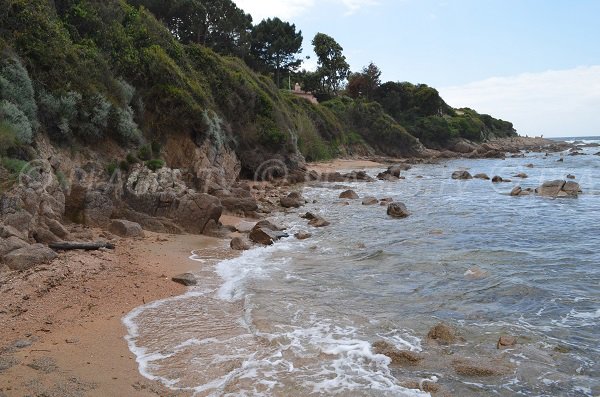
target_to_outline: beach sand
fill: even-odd
[[[185,287],[170,280],[172,276],[190,270],[198,270],[202,264],[188,259],[192,250],[223,250],[223,258],[234,255],[226,247],[224,240],[198,235],[165,235],[146,232],[146,238],[134,240],[118,239],[115,251],[75,252],[62,253],[52,264],[21,273],[12,272],[0,278],[0,321],[2,328],[0,335],[0,396],[42,395],[47,396],[126,396],[186,395],[168,390],[157,382],[147,380],[139,374],[135,357],[129,350],[124,337],[126,330],[121,321],[122,317],[134,308],[158,299],[179,295],[185,292]]]
[[[315,171],[319,173],[327,173],[334,172],[342,170],[358,170],[372,168],[387,168],[384,164],[377,162],[369,160],[355,159],[337,159],[329,161],[323,162],[318,162],[306,164],[309,171]]]

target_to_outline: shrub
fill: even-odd
[[[5,155],[8,150],[13,148],[17,144],[16,133],[14,125],[10,123],[3,119],[0,123],[0,156]]]
[[[158,157],[161,155],[161,151],[162,147],[159,141],[153,141],[151,144],[152,153],[154,157]]]
[[[152,151],[151,147],[147,145],[144,145],[138,149],[138,158],[143,161],[149,161],[152,157]]]
[[[33,135],[33,130],[30,122],[25,113],[19,109],[19,107],[13,103],[3,99],[0,103],[0,119],[3,119],[5,131],[12,131],[17,142],[27,144],[31,143]],[[9,134],[8,132],[4,134]]]
[[[115,162],[110,162],[106,167],[106,171],[110,178],[111,177],[112,177],[117,169],[118,167],[117,163]]]
[[[117,135],[116,138],[124,143],[130,143],[128,142],[136,143],[140,141],[141,137],[141,133],[136,122],[134,120],[133,109],[128,106],[122,109],[120,108],[113,108],[113,114],[112,118],[113,122],[113,127]]]
[[[133,154],[132,153],[128,153],[126,157],[126,161],[131,165],[134,164],[139,163],[139,159]]]
[[[145,165],[151,170],[153,171],[157,171],[157,170],[162,168],[165,166],[165,162],[162,160],[158,159],[154,159],[152,160],[146,161]]]
[[[5,100],[14,104],[26,115],[34,131],[38,129],[37,106],[35,99],[33,84],[27,71],[20,61],[13,58],[7,57],[4,61],[0,63],[0,99]]]
[[[40,113],[49,133],[51,137],[60,141],[64,141],[72,139],[74,135],[73,130],[78,117],[78,109],[83,97],[80,93],[73,91],[66,92],[64,95],[56,96],[43,90],[39,94]]]
[[[2,158],[1,163],[2,161],[2,166],[12,174],[17,175],[23,171],[27,166],[28,162],[22,160],[10,158]]]

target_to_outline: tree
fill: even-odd
[[[343,48],[331,37],[322,33],[317,33],[312,42],[316,54],[318,59],[318,67],[317,71],[321,80],[321,87],[323,91],[329,94],[337,94],[346,78],[348,77],[350,69],[345,57],[342,52]]]
[[[284,22],[278,18],[270,19],[264,20],[253,28],[251,36],[251,54],[255,58],[265,71],[272,72],[275,74],[275,80],[279,88],[281,84],[281,76],[282,72],[289,73],[296,70],[300,65],[302,60],[297,57],[302,50],[302,45],[303,39],[301,31],[296,32],[296,28],[294,24]]]
[[[364,67],[360,73],[354,73],[349,76],[347,89],[348,95],[354,98],[357,98],[361,96],[365,97],[370,100],[372,100],[376,89],[381,85],[381,71],[372,61],[369,65]]]
[[[146,7],[160,20],[164,23],[178,40],[184,43],[198,43],[209,47],[220,53],[230,55],[245,56],[249,49],[249,36],[252,25],[252,18],[242,10],[238,8],[232,0],[173,0],[169,1],[151,0],[129,0],[132,4]]]

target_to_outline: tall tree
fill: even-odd
[[[363,96],[370,100],[373,99],[375,91],[381,84],[381,70],[372,62],[363,68],[361,72],[357,73],[353,73],[349,76],[347,89],[349,96],[355,98]]]
[[[303,41],[302,32],[296,30],[295,25],[283,21],[278,18],[269,19],[264,20],[253,28],[251,36],[251,54],[266,71],[274,73],[277,86],[281,87],[281,77],[282,73],[288,73],[297,70],[303,60],[297,58],[302,50],[301,46]]]
[[[312,43],[318,59],[318,68],[317,72],[321,78],[321,83],[323,91],[329,94],[337,94],[343,84],[344,80],[348,77],[350,70],[349,64],[347,63],[346,58],[342,53],[343,49],[340,44],[335,41],[332,37],[322,33],[317,33],[313,39]]]

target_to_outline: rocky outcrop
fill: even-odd
[[[244,184],[237,184],[236,186],[225,189],[226,188],[212,190],[208,193],[220,199],[221,204],[226,211],[242,215],[254,215],[258,208],[258,203],[251,193],[248,185]]]
[[[124,201],[127,206],[134,211],[150,215],[154,217],[160,217],[172,220],[187,232],[192,233],[202,233],[211,220],[217,223],[222,213],[223,208],[219,199],[213,196],[203,193],[199,193],[187,188],[180,178],[181,174],[179,170],[164,169],[154,172],[144,167],[138,167],[132,171],[127,181],[124,193]]]
[[[452,173],[452,179],[459,180],[465,180],[474,179],[468,171],[460,170]]]
[[[142,227],[137,223],[125,220],[120,219],[116,219],[111,221],[111,223],[109,227],[109,231],[114,234],[121,237],[128,238],[144,237],[144,233]]]
[[[387,214],[395,218],[405,218],[409,216],[410,214],[407,209],[407,208],[404,203],[398,202],[394,202],[389,204],[387,210]]]
[[[386,181],[396,181],[400,179],[405,179],[401,176],[401,172],[406,171],[412,168],[409,164],[405,164],[396,164],[391,166],[385,171],[377,175],[378,179]]]
[[[325,173],[321,174],[319,179],[323,182],[371,182],[376,181],[371,177],[364,171],[352,171],[352,172],[344,174],[337,172]]]
[[[555,180],[546,182],[536,189],[535,191],[538,195],[546,197],[558,198],[563,197],[577,197],[581,191],[579,184],[573,181]]]

